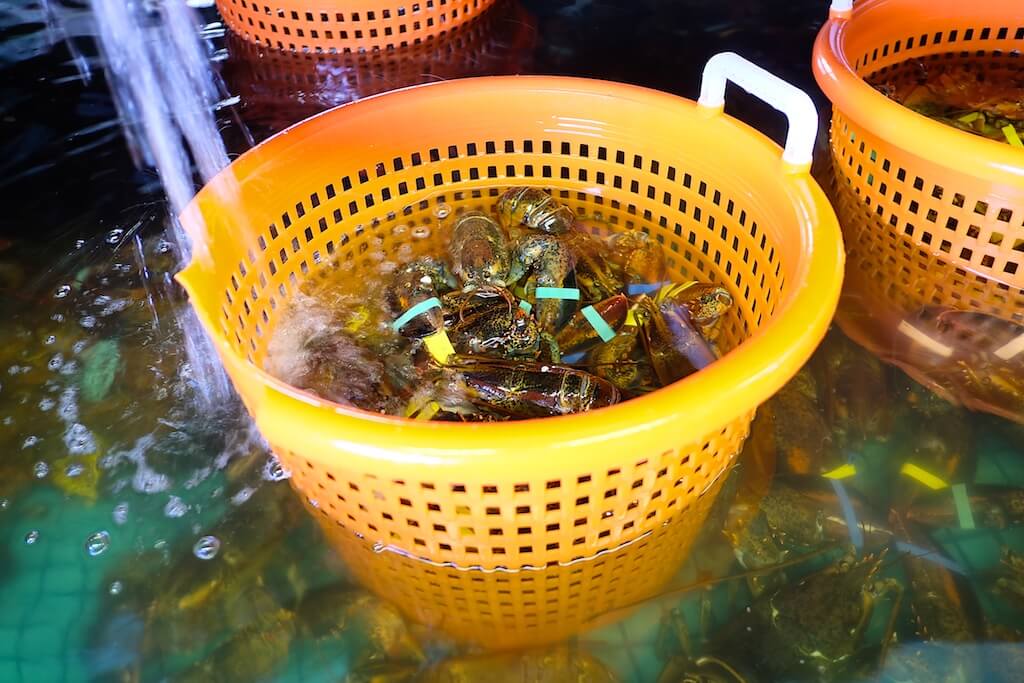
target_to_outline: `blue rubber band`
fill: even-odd
[[[533,307],[531,303],[525,299],[520,301],[519,308],[528,314],[531,313]]]
[[[944,557],[937,551],[930,550],[913,544],[901,541],[897,541],[895,545],[897,549],[913,556],[925,559],[956,573],[967,575],[964,569],[957,563]]]
[[[831,479],[830,481],[837,495],[845,522],[847,526],[851,542],[858,551],[862,549],[864,544],[864,538],[851,501],[844,485],[837,479]]]
[[[432,297],[415,305],[406,311],[397,319],[392,324],[393,330],[397,332],[406,324],[419,315],[433,308],[441,308],[441,301],[436,297]]]
[[[643,294],[648,294],[659,291],[659,290],[668,285],[673,284],[670,282],[662,282],[658,283],[652,283],[648,284],[644,283],[636,283],[627,285],[626,290],[627,295],[632,296]]]
[[[542,299],[579,300],[581,297],[579,289],[575,288],[553,287],[537,287],[535,291],[535,298]]]
[[[588,305],[580,311],[598,334],[603,342],[608,342],[615,337],[616,333],[596,310],[592,305]]]

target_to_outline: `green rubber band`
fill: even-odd
[[[419,315],[433,308],[441,308],[441,301],[436,297],[432,297],[415,305],[406,311],[397,319],[392,324],[393,330],[397,332],[406,324]]]
[[[975,524],[972,512],[966,490],[966,486],[962,483],[951,486],[955,506],[960,525],[962,529],[975,529]]]
[[[519,308],[528,314],[531,313],[533,307],[531,303],[525,299],[520,301]]]
[[[580,300],[580,291],[576,288],[552,287],[537,287],[535,291],[535,298],[541,299]]]
[[[596,310],[592,305],[588,305],[580,311],[598,334],[603,342],[608,342],[615,337],[616,333]]]

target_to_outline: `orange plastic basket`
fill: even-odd
[[[831,135],[832,161],[836,179],[835,201],[848,251],[847,276],[837,318],[846,333],[881,357],[894,362],[947,397],[974,407],[1024,419],[976,392],[978,385],[945,385],[931,378],[927,365],[942,365],[929,348],[907,338],[923,306],[938,306],[986,314],[1024,325],[1024,151],[951,128],[922,116],[885,97],[863,80],[879,73],[894,81],[906,77],[897,66],[909,59],[940,60],[948,56],[988,58],[1001,55],[1024,68],[1019,52],[1024,48],[1024,9],[1017,0],[865,0],[848,9],[849,3],[838,0],[814,47],[814,71],[819,84],[834,105]],[[980,376],[1007,363],[1015,363],[1019,375],[1021,358],[1006,360],[993,355],[993,348],[973,348]]]
[[[262,0],[216,0],[217,8],[230,29],[247,40],[268,47],[296,52],[347,53],[389,49],[418,44],[458,27],[486,10],[496,0],[420,0],[416,2],[385,0],[278,0],[271,5]]]
[[[230,58],[224,65],[223,75],[231,91],[240,95],[247,121],[256,120],[278,130],[297,120],[296,112],[308,116],[330,107],[402,87],[469,76],[514,74],[528,71],[536,36],[535,20],[516,0],[499,1],[478,19],[434,39],[400,49],[352,54],[303,53],[269,49],[228,32],[227,42]]]
[[[824,335],[840,293],[843,253],[837,222],[823,193],[808,174],[816,113],[807,96],[733,55],[719,55],[705,69],[703,105],[655,91],[607,82],[555,77],[488,77],[413,87],[341,106],[289,129],[245,154],[204,188],[181,217],[195,244],[192,262],[178,275],[248,410],[282,462],[293,474],[291,482],[362,580],[420,620],[491,646],[509,647],[564,637],[597,615],[645,597],[670,577],[684,557],[746,436],[753,412],[800,368]],[[603,220],[614,230],[645,230],[665,246],[672,277],[722,282],[738,302],[721,333],[726,356],[708,368],[663,390],[606,409],[544,420],[473,424],[416,422],[335,405],[279,382],[262,370],[267,345],[291,292],[332,263],[353,277],[374,277],[382,259],[413,258],[447,240],[434,211],[443,203],[453,212],[490,209],[503,187],[520,184],[550,188],[578,214]],[[794,121],[783,162],[778,145],[722,113],[726,77],[762,91]]]

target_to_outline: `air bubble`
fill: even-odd
[[[85,551],[91,556],[97,556],[106,551],[109,546],[110,540],[109,532],[104,531],[99,531],[89,536],[85,544]]]
[[[59,370],[64,363],[63,355],[58,353],[53,356],[48,362],[48,368],[52,371]]]
[[[37,479],[41,479],[46,477],[49,473],[49,467],[47,463],[41,461],[34,464],[33,471],[34,475]]]
[[[49,345],[50,345],[54,344],[57,340],[56,336],[52,335],[50,335],[44,340],[44,344]]]
[[[373,544],[372,548],[373,552],[378,553],[383,553],[386,549],[385,543],[377,541]]]
[[[39,401],[38,405],[39,409],[45,412],[50,410],[57,404],[54,400],[50,398],[44,398]]]
[[[189,507],[181,498],[172,495],[164,508],[164,516],[170,518],[179,518],[185,515],[189,508]]]
[[[204,536],[197,541],[193,548],[193,552],[196,557],[203,560],[209,560],[214,558],[218,553],[221,543],[215,536]]]
[[[129,509],[128,503],[123,502],[116,505],[112,513],[112,517],[114,522],[119,525],[122,525],[126,523]]]
[[[267,481],[282,481],[290,478],[291,474],[280,462],[275,456],[271,455],[268,459],[263,470],[263,478]]]
[[[85,316],[80,319],[79,323],[83,328],[87,329],[91,329],[95,327],[96,323],[96,318],[93,316]]]
[[[409,232],[409,226],[406,224],[400,224],[392,227],[392,234],[397,237],[401,236]]]
[[[58,287],[55,292],[54,295],[55,298],[64,298],[68,296],[72,291],[72,286],[64,284]]]
[[[421,225],[423,226],[418,226],[412,229],[411,233],[414,239],[424,239],[429,237],[431,233],[430,227],[425,225]]]
[[[434,216],[439,219],[443,219],[450,215],[452,210],[448,204],[444,203],[440,203],[434,208],[433,212]]]
[[[66,477],[73,478],[79,476],[84,472],[84,466],[78,463],[74,463],[67,466],[65,470]]]
[[[251,498],[255,491],[254,487],[245,487],[240,490],[231,498],[231,502],[235,505],[241,505]]]
[[[380,274],[385,275],[389,275],[397,269],[398,265],[395,261],[384,261],[378,266],[378,270]]]
[[[9,503],[8,499],[4,498],[0,498],[0,511],[3,511],[9,508]]]
[[[111,245],[114,245],[121,241],[124,235],[124,229],[112,229],[108,234],[106,238],[106,242]]]
[[[115,581],[110,584],[108,591],[110,595],[115,596],[120,595],[122,592],[124,587],[122,581]]]
[[[40,532],[36,530],[30,530],[24,538],[25,545],[33,545],[39,540],[40,536]]]
[[[29,435],[24,441],[22,447],[24,449],[30,448],[36,445],[40,441],[39,437],[34,435]]]

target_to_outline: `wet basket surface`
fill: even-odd
[[[415,45],[451,30],[478,16],[497,0],[421,0],[417,3],[400,0],[277,0],[270,4],[263,0],[216,0],[217,8],[230,29],[247,40],[271,48],[296,52],[346,53],[389,49]]]
[[[643,597],[671,575],[691,544],[728,469],[744,442],[754,410],[796,372],[822,338],[839,296],[843,256],[836,218],[809,172],[809,138],[806,163],[785,163],[776,144],[712,106],[636,87],[577,78],[490,77],[413,87],[339,107],[286,130],[238,159],[200,192],[181,218],[197,245],[192,261],[179,277],[256,424],[292,475],[291,482],[362,579],[417,617],[478,640],[490,625],[503,627],[488,644],[513,645],[563,636],[595,614]],[[413,258],[446,241],[445,224],[435,217],[440,204],[453,212],[491,208],[501,188],[518,184],[546,187],[580,215],[600,219],[615,230],[645,230],[665,246],[673,279],[699,278],[728,286],[738,304],[721,331],[726,356],[697,375],[643,397],[604,410],[544,420],[478,424],[415,422],[334,405],[281,383],[262,371],[267,345],[289,297],[302,282],[336,266],[355,277],[376,277],[381,258]],[[509,575],[516,584],[536,580],[547,589],[511,593]],[[796,134],[813,136],[813,124]]]
[[[951,58],[997,60],[1010,69],[1024,69],[1024,13],[1019,2],[1008,0],[979,0],[972,2],[905,0],[869,0],[854,2],[852,11],[835,9],[818,36],[814,52],[814,71],[819,84],[832,102],[831,155],[836,179],[835,202],[848,252],[847,277],[837,318],[846,333],[879,355],[898,363],[927,384],[921,365],[898,357],[900,324],[925,306],[940,306],[990,315],[1017,324],[1024,324],[1024,150],[969,134],[923,117],[878,93],[864,80],[880,76],[895,83],[912,76],[899,66],[911,57],[932,65]],[[952,397],[976,408],[996,410],[968,392]],[[982,357],[993,350],[979,346]]]

